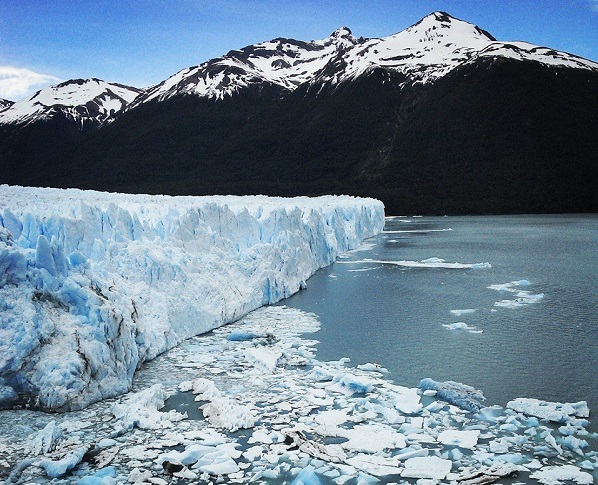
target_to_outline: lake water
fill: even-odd
[[[317,357],[323,361],[349,356],[353,365],[374,361],[389,370],[391,379],[400,384],[414,386],[423,378],[459,381],[483,390],[488,405],[505,405],[508,400],[518,397],[530,397],[559,402],[588,401],[591,410],[598,411],[598,216],[573,215],[535,216],[388,218],[385,232],[368,241],[369,245],[319,272],[309,280],[307,289],[286,300],[285,305],[316,313],[322,322]],[[440,258],[451,263],[490,263],[491,267],[439,268],[430,258]],[[368,261],[429,261],[417,267]],[[451,330],[443,325],[459,323],[467,329]],[[501,290],[488,287],[519,281]],[[466,314],[455,310],[476,310]]]

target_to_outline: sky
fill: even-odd
[[[348,26],[356,37],[384,37],[403,30],[433,11],[440,10],[477,25],[502,41],[524,40],[534,44],[553,48],[598,61],[598,0],[303,0],[0,0],[0,97],[15,101],[30,95],[43,87],[70,79],[96,77],[104,80],[142,88],[159,83],[183,68],[194,66],[232,50],[278,37],[286,37],[302,40],[323,39],[342,26]]]

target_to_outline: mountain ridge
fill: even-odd
[[[120,103],[120,109],[102,111],[103,119],[75,123],[64,113],[23,127],[1,122],[20,102],[0,112],[0,161],[5,167],[2,182],[118,191],[199,195],[218,194],[317,195],[329,192],[380,197],[391,213],[417,212],[440,213],[598,212],[596,193],[598,140],[598,64],[577,56],[522,42],[501,42],[481,28],[443,12],[434,12],[401,32],[383,38],[355,38],[349,28],[343,26],[324,39],[309,42],[280,38],[247,46],[179,72],[147,90],[128,89],[131,101]]]
[[[38,91],[30,97],[13,103],[0,113],[0,124],[12,124],[24,126],[37,121],[42,121],[60,114],[71,119],[81,127],[85,124],[98,126],[121,111],[141,93],[140,89],[116,83],[109,83],[96,78],[68,80]]]
[[[519,41],[506,42],[498,41],[490,33],[471,23],[458,19],[443,11],[435,11],[403,30],[386,37],[376,38],[355,38],[348,27],[342,26],[322,40],[302,41],[281,37],[230,51],[224,55],[181,70],[158,84],[144,89],[103,81],[96,78],[68,80],[37,92],[27,100],[29,105],[41,103],[33,100],[43,95],[47,97],[57,96],[59,89],[74,84],[83,85],[92,83],[105,84],[104,96],[114,87],[120,88],[121,93],[112,93],[122,104],[111,114],[103,114],[99,124],[123,111],[133,109],[143,103],[156,99],[160,101],[179,94],[193,94],[221,99],[253,84],[271,83],[291,92],[305,82],[320,84],[330,82],[334,84],[348,78],[354,78],[370,69],[379,67],[408,73],[412,82],[420,80],[424,82],[438,78],[472,57],[510,57],[520,60],[534,60],[541,63],[598,70],[598,63],[576,55]],[[47,116],[47,112],[26,113],[25,100],[14,102],[5,101],[0,107],[0,124],[22,124]],[[342,61],[346,69],[333,69],[333,74],[326,75],[327,64],[335,60]],[[456,38],[469,40],[466,46],[455,44]],[[381,49],[397,54],[393,56],[379,55]],[[376,54],[363,61],[371,49]],[[128,90],[138,94],[123,96]],[[421,48],[416,43],[429,43]],[[78,106],[65,101],[65,106]],[[322,54],[318,56],[309,56],[314,52]],[[269,65],[266,60],[276,57]],[[445,44],[438,46],[446,36]]]

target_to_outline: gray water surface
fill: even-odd
[[[386,232],[368,241],[373,247],[352,253],[348,257],[320,271],[309,280],[307,289],[284,301],[285,305],[316,313],[323,324],[318,334],[318,359],[327,361],[349,356],[353,365],[374,362],[386,367],[395,383],[414,387],[423,378],[459,381],[483,390],[489,405],[502,404],[517,397],[530,397],[559,402],[588,401],[591,410],[598,411],[598,215],[552,215],[544,216],[438,217],[387,219],[386,230],[407,232]],[[493,267],[474,269],[412,268],[360,261],[367,259],[390,261],[421,261],[432,257],[442,258],[448,262],[471,263],[489,262]],[[539,301],[514,308],[495,306],[496,301],[516,299],[516,294],[486,287],[525,279],[531,284],[519,288],[535,295],[545,294]],[[481,333],[447,329],[442,325],[463,322]],[[450,310],[475,309],[473,313],[454,315]]]

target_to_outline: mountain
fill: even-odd
[[[121,103],[120,107],[92,126],[74,122],[52,131],[41,115],[29,124],[36,127],[36,137],[55,142],[50,151],[40,151],[38,142],[6,117],[20,102],[0,113],[0,162],[5,167],[0,182],[119,191],[199,195],[215,193],[285,195],[343,193],[381,198],[390,213],[453,213],[598,212],[598,144],[598,64],[578,56],[522,42],[501,42],[479,27],[437,11],[402,32],[383,38],[355,38],[346,26],[324,39],[306,42],[283,38],[248,46],[184,70]],[[7,126],[11,151],[5,151]]]
[[[0,177],[3,182],[14,183],[18,180],[24,185],[50,186],[59,184],[60,178],[64,175],[55,171],[62,163],[62,168],[68,170],[69,162],[64,160],[55,161],[66,147],[73,146],[84,132],[97,128],[110,121],[141,93],[140,89],[95,79],[74,79],[41,90],[29,97],[10,104],[0,111],[0,163],[3,173]]]
[[[132,104],[129,109],[154,100],[162,101],[180,95],[191,94],[203,97],[219,99],[235,95],[244,90],[254,88],[276,87],[284,91],[291,91],[304,83],[312,81],[323,68],[342,53],[360,42],[352,36],[348,28],[344,27],[339,29],[327,38],[319,41],[304,42],[291,39],[278,38],[271,41],[249,46],[237,51],[230,51],[227,55],[181,71],[149,90]]]
[[[68,81],[40,90],[30,97],[9,105],[0,114],[0,125],[15,125],[21,128],[30,124],[42,121],[46,122],[61,118],[69,121],[81,127],[97,127],[108,119],[113,117],[136,98],[141,93],[140,89],[102,81],[98,79],[77,79]]]
[[[443,12],[435,12],[404,31],[386,38],[356,39],[347,27],[340,28],[329,37],[319,41],[305,42],[282,38],[246,47],[197,66],[182,70],[137,98],[129,107],[129,110],[152,100],[164,100],[175,96],[187,94],[219,99],[234,95],[253,86],[275,86],[285,91],[291,91],[307,83],[314,85],[330,84],[334,85],[353,80],[377,68],[405,74],[412,81],[430,82],[444,76],[453,69],[479,58],[499,57],[536,61],[544,64],[593,69],[598,68],[598,64],[567,54],[521,42],[511,43],[498,42],[488,33],[469,23],[457,19]]]

